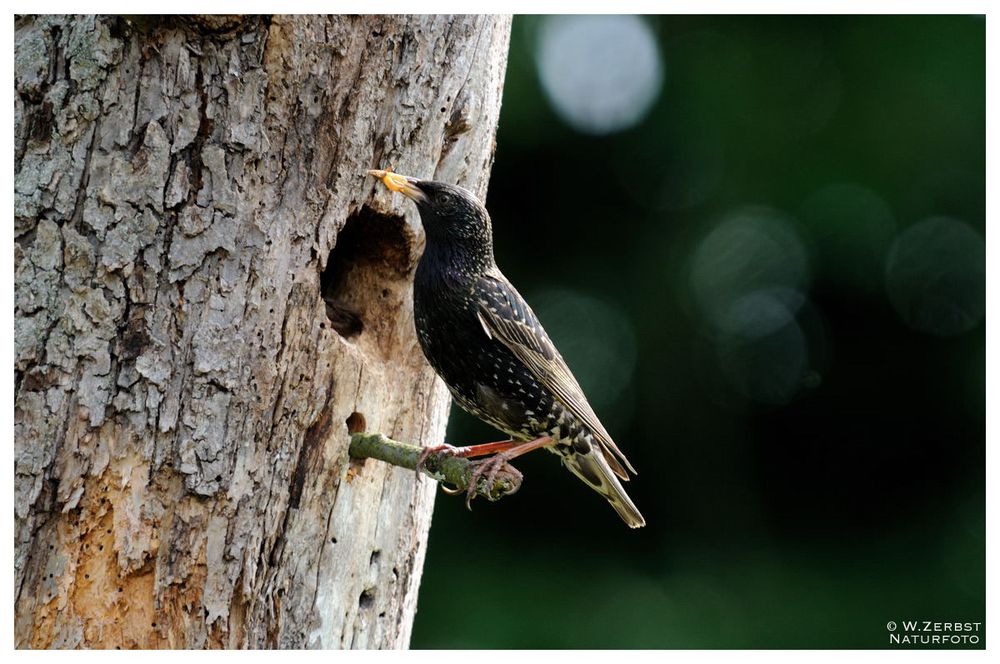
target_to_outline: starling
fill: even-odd
[[[403,176],[390,171],[372,170],[368,174],[380,179],[388,189],[405,195],[417,204],[427,243],[415,273],[413,292],[415,324],[419,342],[429,363],[448,386],[455,401],[468,412],[510,436],[511,440],[464,447],[441,446],[430,449],[468,457],[493,454],[481,467],[493,474],[509,460],[533,449],[544,448],[560,456],[564,465],[590,487],[605,497],[630,528],[645,526],[645,521],[620,484],[636,472],[596,416],[579,385],[528,304],[498,268],[494,260],[490,215],[472,192],[453,185]]]

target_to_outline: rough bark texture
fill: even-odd
[[[364,174],[367,168],[392,165],[398,171],[456,182],[484,194],[491,163],[509,33],[509,19],[492,17],[213,17],[137,25],[119,17],[21,17],[16,20],[15,212],[16,644],[21,647],[405,647],[409,640],[436,483],[377,461],[348,461],[349,427],[428,445],[442,441],[449,403],[447,391],[424,362],[413,332],[410,281],[423,241],[415,211]]]

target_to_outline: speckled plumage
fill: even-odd
[[[617,479],[628,480],[628,471],[635,472],[594,413],[580,387],[530,307],[494,263],[491,221],[485,209],[472,193],[455,186],[410,178],[404,193],[417,202],[426,235],[426,245],[414,279],[414,312],[418,340],[428,361],[447,384],[455,400],[462,408],[520,441],[548,436],[554,441],[547,449],[560,455],[564,464],[587,484],[606,497],[630,527],[644,526],[644,521]]]

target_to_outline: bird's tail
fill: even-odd
[[[585,454],[573,454],[563,457],[564,462],[569,469],[589,486],[606,498],[614,509],[630,528],[638,528],[645,525],[645,520],[627,494],[599,449],[596,448]]]

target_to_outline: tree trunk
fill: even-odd
[[[349,431],[362,429],[425,445],[442,442],[449,405],[447,390],[425,363],[414,336],[410,282],[423,242],[416,211],[363,174],[372,166],[459,183],[483,195],[491,166],[510,26],[508,17],[204,17],[140,25],[116,17],[19,17],[16,26],[15,171],[15,439],[15,636],[18,647],[406,647],[409,639],[435,491],[434,482],[376,461],[349,461]]]

